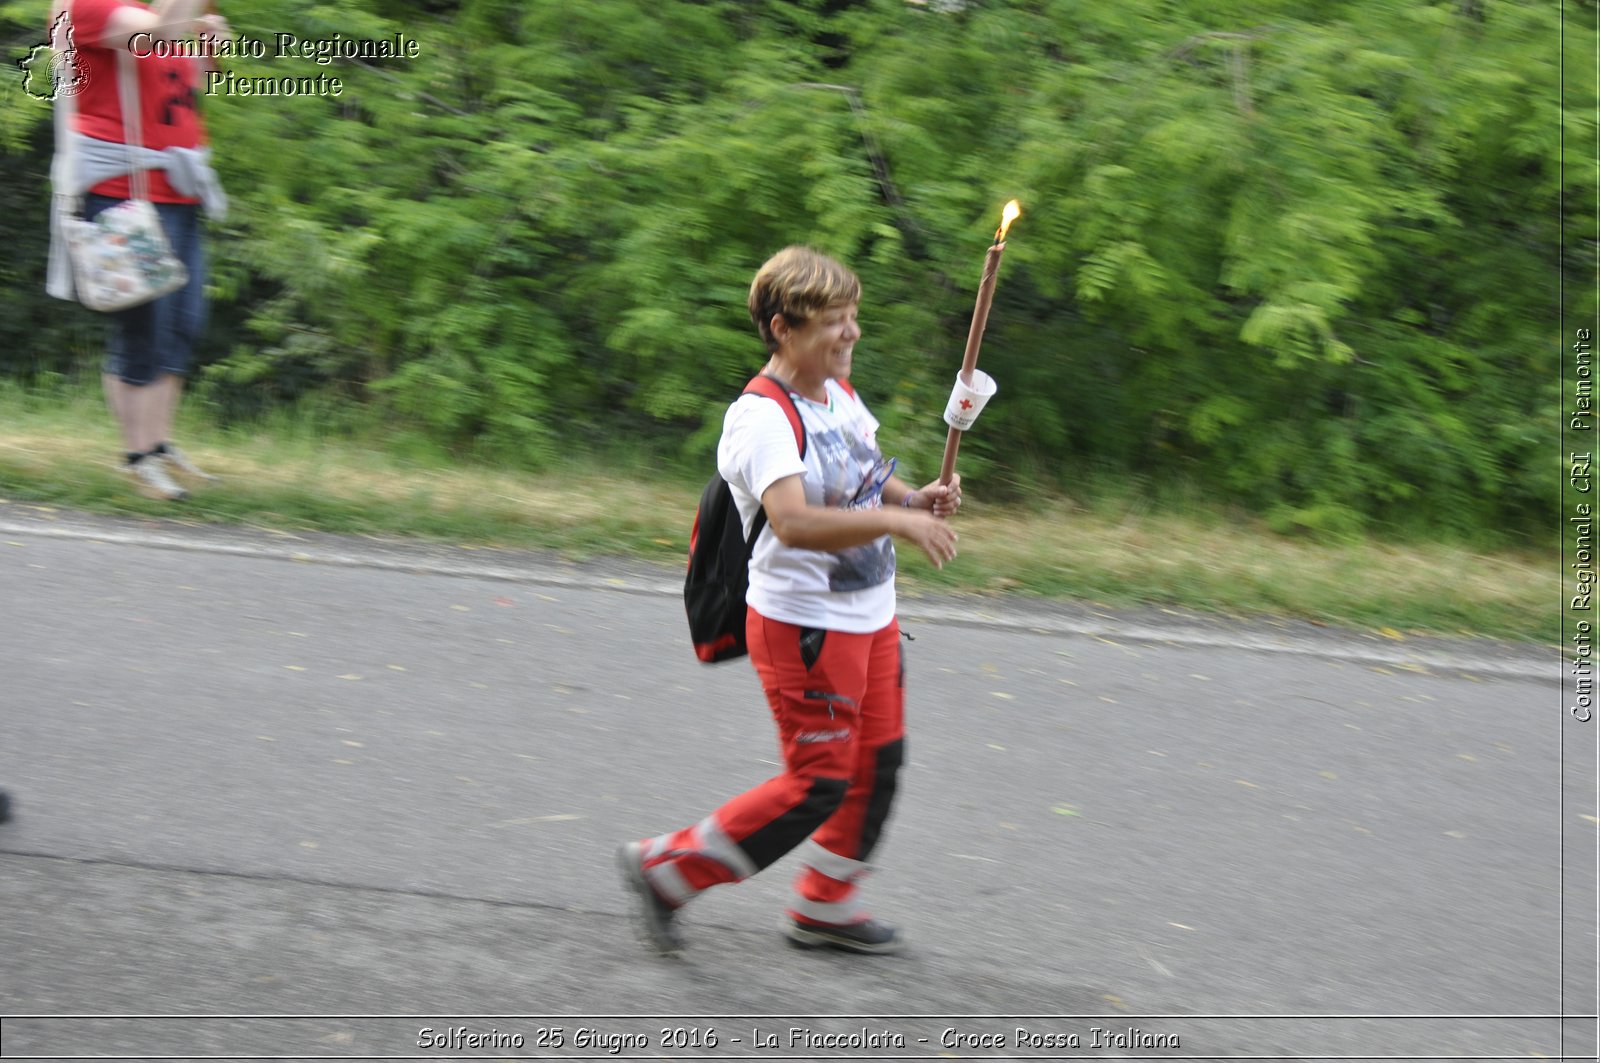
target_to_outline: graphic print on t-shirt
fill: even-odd
[[[881,508],[881,485],[877,477],[887,466],[872,433],[849,438],[837,427],[809,432],[811,453],[819,459],[823,479],[821,504],[832,508],[855,509]],[[829,590],[836,592],[856,591],[884,583],[894,575],[894,552],[887,536],[869,543],[833,552],[834,563],[829,575]]]
[[[185,84],[183,79],[176,70],[167,70],[161,75],[159,121],[161,125],[172,126],[179,124],[175,108],[186,108],[192,113],[196,111],[196,94],[194,86]]]

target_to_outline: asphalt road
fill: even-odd
[[[0,1056],[57,1057],[1185,1059],[1596,1058],[1596,732],[1565,714],[1558,653],[1494,643],[1392,638],[1317,628],[989,600],[907,599],[910,763],[868,893],[875,913],[903,925],[911,948],[898,958],[799,953],[776,934],[791,867],[703,896],[687,914],[688,953],[662,960],[637,943],[610,860],[616,844],[687,823],[776,770],[774,734],[748,665],[702,666],[691,656],[672,569],[449,547],[116,521],[0,503],[0,782],[17,801],[0,846]]]

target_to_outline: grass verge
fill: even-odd
[[[98,397],[83,389],[43,397],[0,388],[0,499],[74,507],[100,513],[175,516],[206,522],[428,538],[472,544],[552,549],[577,558],[621,554],[678,562],[686,555],[689,526],[702,481],[670,476],[578,458],[558,472],[530,474],[456,462],[405,436],[378,441],[331,437],[288,414],[247,430],[218,428],[187,412],[179,436],[190,453],[225,479],[177,505],[138,496],[118,469],[118,436]],[[1119,607],[1167,604],[1223,614],[1291,617],[1381,631],[1393,639],[1409,633],[1486,636],[1552,644],[1559,643],[1559,565],[1530,553],[1487,554],[1449,545],[1314,542],[1277,536],[1255,522],[1225,519],[1217,512],[1162,512],[1100,499],[1088,506],[1062,496],[1017,509],[983,505],[981,484],[971,483],[960,527],[961,556],[942,571],[902,548],[902,578],[908,588],[1070,598]]]

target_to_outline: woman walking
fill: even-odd
[[[794,945],[874,953],[894,952],[902,945],[898,929],[869,915],[860,900],[860,883],[889,816],[904,755],[904,668],[895,603],[895,537],[923,551],[937,567],[956,556],[956,535],[946,520],[961,504],[959,478],[914,489],[894,475],[895,459],[884,457],[876,437],[878,423],[850,385],[861,285],[850,269],[811,249],[792,245],[761,266],[749,290],[748,311],[770,355],[763,372],[784,384],[805,432],[804,457],[786,411],[775,399],[746,393],[728,409],[718,450],[718,469],[731,488],[747,532],[761,508],[768,518],[750,560],[746,634],[750,656],[777,726],[785,767],[781,774],[727,802],[691,827],[621,846],[617,861],[637,901],[641,931],[663,953],[681,948],[675,915],[692,897],[713,886],[747,879],[801,845],[801,867],[782,928]]]
[[[194,54],[205,48],[172,44],[194,36],[203,43],[227,37],[227,23],[215,14],[201,14],[209,0],[161,0],[149,5],[128,0],[57,0],[52,9],[52,44],[73,46],[77,80],[68,105],[74,113],[69,129],[58,128],[57,159],[70,159],[70,173],[54,173],[58,211],[82,196],[82,216],[89,221],[111,206],[136,196],[153,202],[174,255],[184,262],[189,280],[182,288],[141,305],[108,314],[107,354],[102,379],[107,402],[121,430],[125,453],[124,470],[139,489],[162,499],[182,500],[187,493],[169,473],[211,480],[171,442],[174,419],[205,318],[205,262],[200,236],[199,203],[215,218],[225,210],[225,201],[211,166],[198,104],[199,73],[213,63]],[[75,291],[58,225],[53,235],[48,291],[59,297],[73,299]],[[137,100],[123,100],[119,65],[131,61]]]

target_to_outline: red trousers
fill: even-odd
[[[810,921],[840,924],[866,918],[859,906],[857,886],[890,812],[904,749],[904,668],[897,620],[869,635],[805,628],[765,618],[751,608],[747,621],[748,647],[778,729],[785,769],[781,774],[732,799],[695,825],[649,840],[644,855],[644,876],[671,904],[683,904],[704,888],[749,877],[805,842],[790,914]]]

